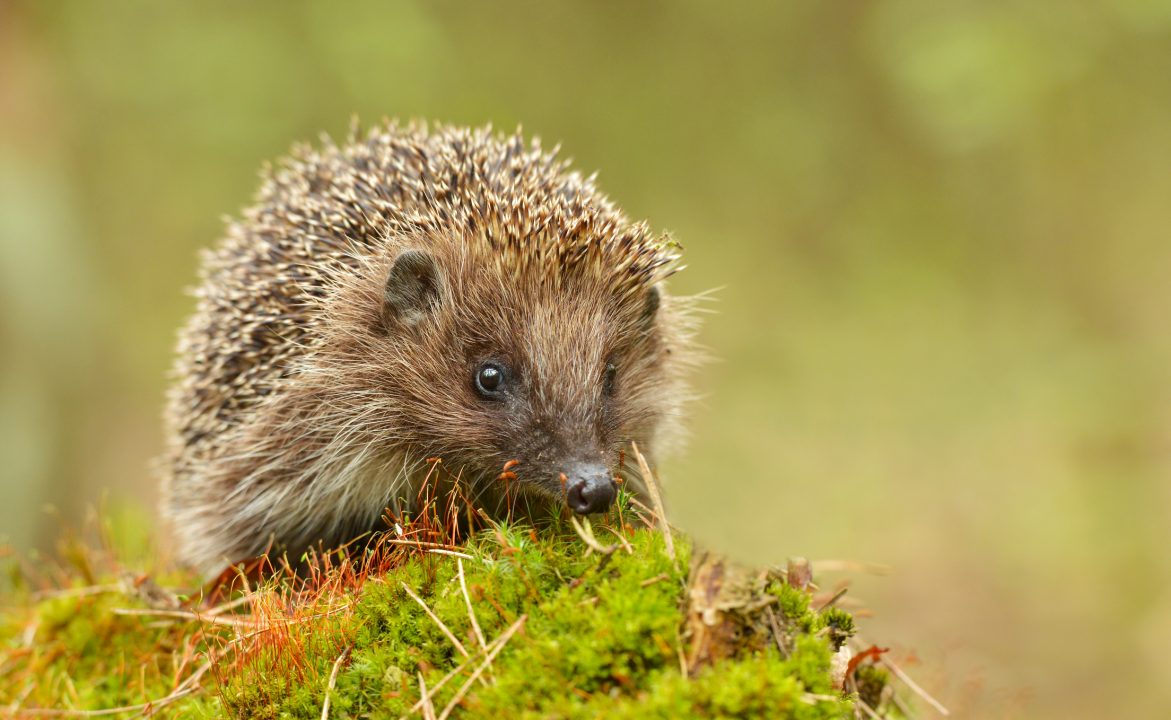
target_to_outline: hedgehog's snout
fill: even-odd
[[[596,463],[577,463],[569,467],[566,473],[566,502],[569,508],[578,514],[584,515],[603,512],[609,509],[617,494],[617,487],[609,470],[603,465]]]

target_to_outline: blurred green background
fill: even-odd
[[[353,112],[370,123],[385,115],[515,128],[558,143],[633,215],[672,232],[685,245],[689,267],[673,284],[678,292],[721,287],[702,338],[721,360],[702,373],[691,450],[664,465],[675,522],[716,546],[753,561],[781,561],[790,554],[889,563],[894,575],[858,578],[853,592],[878,614],[864,625],[871,639],[920,656],[913,673],[965,717],[1149,717],[1171,701],[1165,658],[1171,639],[1171,7],[1166,0],[1007,3],[876,0],[832,3],[258,3],[0,2],[0,536],[18,548],[45,547],[106,493],[111,510],[153,519],[154,487],[148,463],[161,446],[158,416],[175,330],[193,303],[182,291],[194,281],[196,251],[221,235],[223,217],[249,203],[260,164],[321,131],[343,136]]]

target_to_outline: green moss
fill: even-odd
[[[855,681],[857,688],[858,698],[870,707],[878,707],[881,701],[883,691],[889,682],[889,675],[885,670],[873,665],[860,665],[857,669],[855,676]]]
[[[72,594],[54,597],[32,605],[11,607],[5,611],[0,637],[3,644],[0,653],[0,706],[7,706],[20,699],[22,707],[58,707],[88,709],[134,705],[167,695],[171,690],[176,667],[173,662],[192,641],[191,628],[151,625],[139,617],[116,614],[115,609],[142,609],[141,603],[120,593]]]
[[[828,637],[835,650],[840,649],[847,640],[855,634],[855,626],[853,616],[841,609],[831,607],[820,612],[817,625],[821,628],[825,628]]]
[[[490,645],[523,617],[524,621],[479,681],[469,686],[452,715],[465,718],[724,717],[853,718],[852,703],[829,686],[830,655],[853,630],[853,619],[841,610],[810,611],[808,595],[771,580],[765,590],[787,631],[786,656],[773,644],[761,644],[686,675],[679,669],[686,655],[689,543],[676,537],[677,561],[668,558],[661,533],[648,530],[626,531],[622,542],[611,531],[597,529],[598,540],[618,546],[607,558],[590,551],[574,533],[556,522],[538,532],[525,525],[502,525],[473,536],[461,561],[475,617]],[[113,608],[142,606],[121,593],[68,597],[20,605],[4,619],[1,703],[32,707],[108,708],[165,696],[176,684],[174,661],[185,649],[195,665],[210,648],[220,653],[201,690],[169,706],[180,717],[319,718],[331,669],[344,653],[331,696],[331,717],[399,718],[420,699],[419,676],[431,689],[460,664],[467,667],[433,695],[437,711],[449,703],[483,657],[460,584],[456,559],[447,555],[419,554],[344,596],[320,597],[247,645],[234,629],[183,621],[160,625],[149,618],[113,614]],[[469,661],[405,588],[419,596],[472,657]],[[25,647],[23,629],[31,619],[38,624],[31,652]]]
[[[801,591],[781,582],[774,582],[769,587],[769,592],[778,599],[778,605],[785,621],[799,625],[807,632],[811,630],[814,617],[809,611],[810,597],[808,593]]]

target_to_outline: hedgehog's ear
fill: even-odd
[[[642,312],[640,316],[640,324],[643,329],[648,332],[653,328],[661,303],[661,292],[658,285],[652,285],[647,292]]]
[[[398,326],[414,327],[439,305],[441,300],[441,276],[433,256],[421,250],[409,249],[401,252],[392,265],[384,289],[383,321],[389,329]]]

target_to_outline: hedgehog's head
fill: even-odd
[[[535,239],[509,242],[479,240],[420,243],[397,253],[383,272],[380,327],[386,339],[381,354],[383,390],[396,406],[396,431],[421,455],[438,455],[475,490],[494,496],[538,497],[563,503],[581,515],[608,510],[615,497],[625,446],[632,441],[649,448],[676,414],[684,392],[678,367],[686,320],[678,305],[660,291],[661,278],[672,257],[665,250],[648,252],[649,242],[634,234],[585,244]]]

